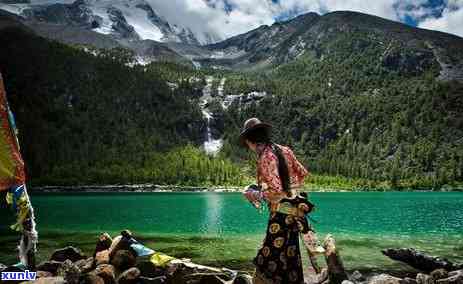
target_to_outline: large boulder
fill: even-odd
[[[50,260],[58,261],[63,262],[67,259],[68,259],[73,262],[86,258],[85,256],[80,249],[70,246],[64,248],[56,250],[54,252],[52,255]]]
[[[117,279],[117,283],[120,284],[134,284],[138,283],[138,280],[140,276],[140,271],[138,268],[134,267],[133,267],[129,269],[120,274],[118,278]]]
[[[370,280],[369,278],[368,284],[402,284],[402,279],[386,274],[382,274],[371,277]]]
[[[104,264],[100,265],[95,269],[94,274],[102,278],[103,279],[105,284],[111,284],[115,283],[115,268],[113,265],[107,264]]]
[[[57,261],[45,261],[43,262],[42,262],[35,268],[39,271],[46,271],[51,273],[55,276],[58,270],[63,264],[63,262]]]
[[[111,259],[110,263],[120,271],[124,271],[136,265],[136,258],[133,253],[127,250],[118,250],[115,254],[113,258]]]
[[[68,259],[63,262],[63,265],[59,268],[57,272],[57,276],[59,276],[63,277],[67,284],[78,284],[81,272],[79,268],[72,262]]]
[[[113,240],[112,239],[108,233],[104,233],[100,235],[96,244],[95,250],[93,256],[95,257],[97,253],[106,250],[108,250],[111,246]]]

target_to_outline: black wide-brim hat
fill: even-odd
[[[270,124],[262,122],[257,118],[251,118],[247,120],[246,120],[244,124],[241,132],[239,136],[239,140],[241,145],[245,148],[246,144],[245,141],[248,134],[253,132],[254,130],[263,128],[270,132],[272,128]]]

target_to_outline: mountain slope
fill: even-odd
[[[194,58],[204,65],[213,66],[224,66],[236,69],[244,68],[269,67],[290,62],[305,54],[319,59],[330,55],[336,48],[336,41],[351,37],[351,45],[346,52],[361,56],[364,49],[374,46],[383,50],[384,54],[379,60],[382,65],[387,66],[392,70],[410,72],[421,72],[435,64],[439,65],[441,79],[449,80],[463,80],[463,39],[456,36],[439,32],[420,29],[377,17],[355,12],[341,11],[326,14],[322,16],[312,13],[306,14],[286,22],[276,23],[271,26],[263,26],[245,34],[239,35],[208,47],[215,56],[206,58]]]
[[[69,47],[34,36],[29,33],[1,32],[0,68],[4,71],[13,107],[18,110],[20,128],[32,133],[35,139],[23,136],[26,157],[35,177],[46,176],[45,183],[56,183],[65,180],[80,181],[76,169],[87,169],[84,181],[115,182],[161,180],[168,183],[204,184],[205,179],[213,183],[254,174],[248,154],[239,147],[236,138],[245,119],[254,115],[274,124],[274,141],[291,146],[314,174],[333,176],[320,180],[336,187],[341,176],[353,179],[356,187],[432,188],[455,187],[463,181],[463,120],[462,39],[448,34],[417,29],[372,16],[349,12],[337,12],[324,15],[308,14],[289,21],[259,28],[216,44],[207,46],[195,46],[178,43],[164,44],[146,40],[116,39],[120,46],[126,45],[139,54],[149,52],[151,45],[160,45],[154,56],[164,56],[173,51],[198,65],[234,70],[194,69],[172,63],[154,63],[130,68],[130,56],[120,49],[84,53],[82,48]],[[198,150],[188,149],[179,153],[195,157],[171,162],[167,177],[158,172],[160,165],[170,163],[162,157],[176,157],[176,146],[182,147],[189,142],[196,146],[203,144],[206,132],[210,141],[223,141],[223,146],[217,158],[207,158]],[[0,18],[0,23],[29,30],[18,17]],[[241,171],[227,161],[231,160],[244,167]],[[185,167],[192,170],[183,177]],[[100,167],[112,169],[103,173]]]
[[[208,43],[212,40],[218,40],[216,35],[200,34],[196,35],[187,27],[182,27],[175,24],[170,24],[160,16],[156,12],[150,4],[143,0],[134,0],[136,1],[122,0],[112,1],[106,0],[77,0],[70,4],[65,4],[61,3],[37,5],[23,4],[0,4],[0,9],[4,9],[18,14],[24,17],[29,21],[70,26],[83,28],[103,34],[111,35],[118,39],[143,40],[152,40],[160,42],[179,42],[196,45]]]

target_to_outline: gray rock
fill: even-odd
[[[117,279],[117,283],[120,284],[136,284],[138,281],[139,276],[140,278],[140,270],[138,269],[139,268],[133,267],[129,269],[120,274],[118,278]]]
[[[37,270],[50,272],[55,275],[60,267],[63,265],[63,262],[55,261],[45,261],[41,263],[36,267]]]
[[[386,274],[381,274],[379,275],[373,276],[368,282],[368,284],[401,284],[402,279]]]
[[[341,284],[353,284],[355,283],[349,280],[344,280],[344,282],[343,280]]]
[[[435,283],[434,279],[430,276],[426,274],[420,273],[417,274],[416,280],[418,284],[433,284]]]
[[[52,255],[50,260],[59,261],[63,262],[67,259],[68,259],[73,262],[80,260],[85,258],[85,256],[80,249],[70,246],[64,248],[56,250]]]
[[[81,272],[79,268],[72,262],[68,259],[69,260],[64,261],[62,266],[58,269],[57,274],[57,276],[62,276],[66,282],[66,283],[71,284],[78,284]]]

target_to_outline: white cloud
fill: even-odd
[[[458,35],[463,37],[463,0],[450,0],[447,5],[442,14],[441,17],[436,18],[434,17],[426,19],[419,24],[419,27],[428,29],[437,30]]]

